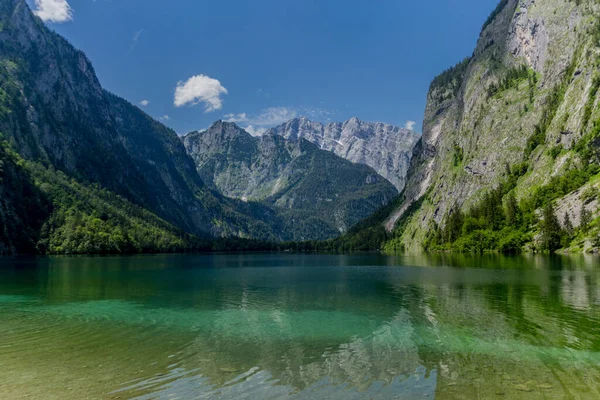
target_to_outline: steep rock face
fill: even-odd
[[[527,199],[534,190],[573,169],[581,168],[588,163],[575,149],[579,140],[592,131],[598,116],[598,91],[594,83],[598,73],[598,5],[596,1],[538,0],[503,0],[482,32],[473,55],[436,78],[431,84],[425,114],[422,139],[415,149],[406,190],[406,200],[384,223],[390,232],[404,216],[408,218],[401,239],[409,249],[419,249],[434,225],[444,225],[447,216],[458,209],[466,210],[479,201],[484,193],[498,185],[507,178],[507,169],[521,163],[526,164],[527,173],[520,177],[515,191],[519,200]],[[419,200],[423,200],[416,212],[406,215],[409,206]],[[522,66],[528,67],[528,77],[517,72]]]
[[[289,139],[305,139],[315,144],[321,149],[330,151],[339,156],[352,162],[370,166],[379,174],[388,180],[401,192],[404,188],[413,148],[419,138],[418,134],[409,130],[381,123],[370,123],[361,121],[356,117],[342,123],[330,123],[326,125],[303,118],[297,118],[277,127],[271,129],[269,133],[277,134]]]
[[[290,239],[323,239],[335,236],[346,231],[353,225],[393,199],[397,194],[396,189],[370,167],[352,163],[318,147],[304,139],[287,139],[271,132],[255,138],[235,124],[219,121],[206,131],[189,133],[183,139],[186,149],[194,160],[199,173],[208,186],[231,198],[257,202],[267,205],[277,211],[282,225],[280,235]],[[311,220],[312,228],[300,226]]]
[[[283,167],[289,163],[292,157],[285,147],[284,139],[280,138],[280,143],[276,143],[272,146],[268,146],[268,141],[252,137],[235,124],[218,121],[206,131],[190,133],[182,139],[188,152],[196,164],[199,173],[206,184],[228,197],[246,200],[262,200],[274,193],[277,177],[283,173]]]
[[[80,171],[81,175],[96,181],[102,180],[98,173],[103,167],[118,180],[122,176],[115,166],[124,164],[133,171],[133,165],[127,164],[127,158],[123,148],[119,144],[109,106],[104,98],[103,92],[90,63],[83,53],[75,49],[63,38],[47,29],[40,20],[32,14],[24,1],[3,0],[1,4],[2,10],[2,30],[0,34],[0,73],[2,77],[2,117],[0,121],[0,128],[23,157],[50,163],[71,173]],[[103,146],[112,150],[109,155],[96,151]]]
[[[205,187],[176,133],[152,119],[135,106],[103,90],[90,62],[82,52],[74,48],[62,37],[46,28],[40,19],[33,15],[24,0],[0,0],[0,131],[15,150],[27,160],[52,167],[85,184],[97,184],[152,212],[187,232],[199,235],[233,236],[274,238],[267,223],[256,221],[249,207],[215,195]]]

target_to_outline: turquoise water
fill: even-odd
[[[552,399],[557,398],[600,399],[600,259],[591,257],[476,256],[422,256],[258,254],[254,255],[192,255],[125,257],[0,258],[0,398],[84,399],[171,399],[176,398],[245,399],[403,399],[426,398],[453,399],[494,398]]]

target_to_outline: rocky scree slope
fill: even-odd
[[[398,193],[394,186],[366,165],[354,164],[318,147],[304,139],[286,139],[282,136],[269,132],[259,137],[254,137],[233,123],[218,121],[206,131],[190,133],[183,138],[184,145],[192,158],[203,181],[211,188],[228,197],[245,201],[258,202],[275,210],[278,216],[279,235],[289,240],[314,240],[331,238],[345,232],[353,225],[393,200]]]
[[[342,123],[333,123],[323,124],[311,121],[303,117],[294,119],[286,123],[269,130],[268,133],[280,135],[288,139],[305,139],[315,144],[321,149],[330,151],[339,156],[352,162],[370,166],[379,174],[392,183],[401,192],[405,185],[407,173],[412,155],[412,151],[420,136],[416,133],[410,130],[381,123],[372,123],[360,121],[357,117]]]
[[[480,203],[486,193],[502,184],[515,195],[520,204],[535,208],[553,202],[564,227],[565,210],[570,210],[570,219],[577,230],[582,206],[593,215],[591,227],[564,246],[577,250],[590,250],[598,233],[597,176],[600,116],[599,100],[600,72],[600,3],[596,0],[502,0],[484,26],[473,55],[436,78],[431,84],[425,114],[422,138],[415,149],[403,202],[385,222],[385,227],[397,237],[390,247],[422,248],[431,239],[429,235],[439,227],[447,226],[451,216],[460,210],[465,211]],[[534,247],[536,239],[536,220],[529,227]],[[514,182],[511,187],[505,183],[510,180]]]

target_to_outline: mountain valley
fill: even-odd
[[[135,105],[103,89],[88,58],[34,15],[24,0],[0,0],[0,254],[27,253],[83,254],[193,251],[211,249],[214,243],[228,239],[245,248],[241,241],[279,249],[452,251],[469,252],[492,251],[512,252],[533,251],[597,252],[600,245],[600,4],[595,0],[502,0],[485,23],[473,54],[435,78],[429,87],[422,136],[408,129],[351,118],[345,122],[324,124],[301,117],[273,127],[257,138],[232,123],[219,121],[207,130],[180,136]]]

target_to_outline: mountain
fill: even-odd
[[[385,225],[395,238],[387,247],[415,249],[439,248],[468,251],[488,249],[510,251],[526,248],[550,251],[560,247],[573,251],[591,251],[599,247],[598,196],[600,185],[600,91],[600,10],[596,1],[540,0],[502,0],[484,25],[473,55],[434,79],[429,90],[422,136],[412,161],[404,201],[387,218]]]
[[[405,185],[407,172],[409,167],[413,149],[420,136],[413,131],[381,123],[372,123],[360,121],[357,117],[342,123],[331,123],[324,125],[320,123],[311,121],[303,117],[295,119],[272,129],[268,133],[280,135],[288,139],[305,139],[315,144],[321,149],[333,152],[337,155],[352,162],[370,166],[379,174],[389,181],[401,192]]]
[[[72,230],[85,229],[90,232],[103,231],[85,225],[92,220],[114,233],[125,224],[131,227],[136,225],[124,215],[117,217],[117,210],[139,210],[138,216],[152,225],[144,243],[160,243],[160,231],[166,239],[172,235],[183,237],[185,232],[202,237],[238,236],[277,240],[269,221],[272,216],[270,209],[228,199],[213,192],[204,185],[177,134],[156,121],[128,102],[103,90],[88,59],[60,36],[47,28],[38,17],[34,16],[24,0],[0,0],[0,130],[5,148],[15,151],[21,165],[13,182],[27,182],[26,176],[16,177],[25,173],[42,190],[53,204],[53,213],[43,226],[40,240],[47,244],[53,241],[55,252],[66,252],[74,246],[61,246],[59,240],[70,241],[57,233],[68,223]],[[100,218],[99,206],[109,202],[114,213],[109,213]],[[90,196],[71,196],[86,190]],[[107,218],[115,216],[111,224]]]
[[[281,230],[278,234],[284,238],[298,240],[331,238],[345,232],[353,225],[390,202],[398,195],[393,185],[379,175],[370,167],[349,162],[328,151],[322,150],[312,143],[303,139],[287,139],[271,132],[255,138],[233,123],[218,121],[206,131],[190,133],[183,138],[184,145],[194,161],[201,178],[211,188],[231,198],[260,203],[273,208],[281,219]]]

